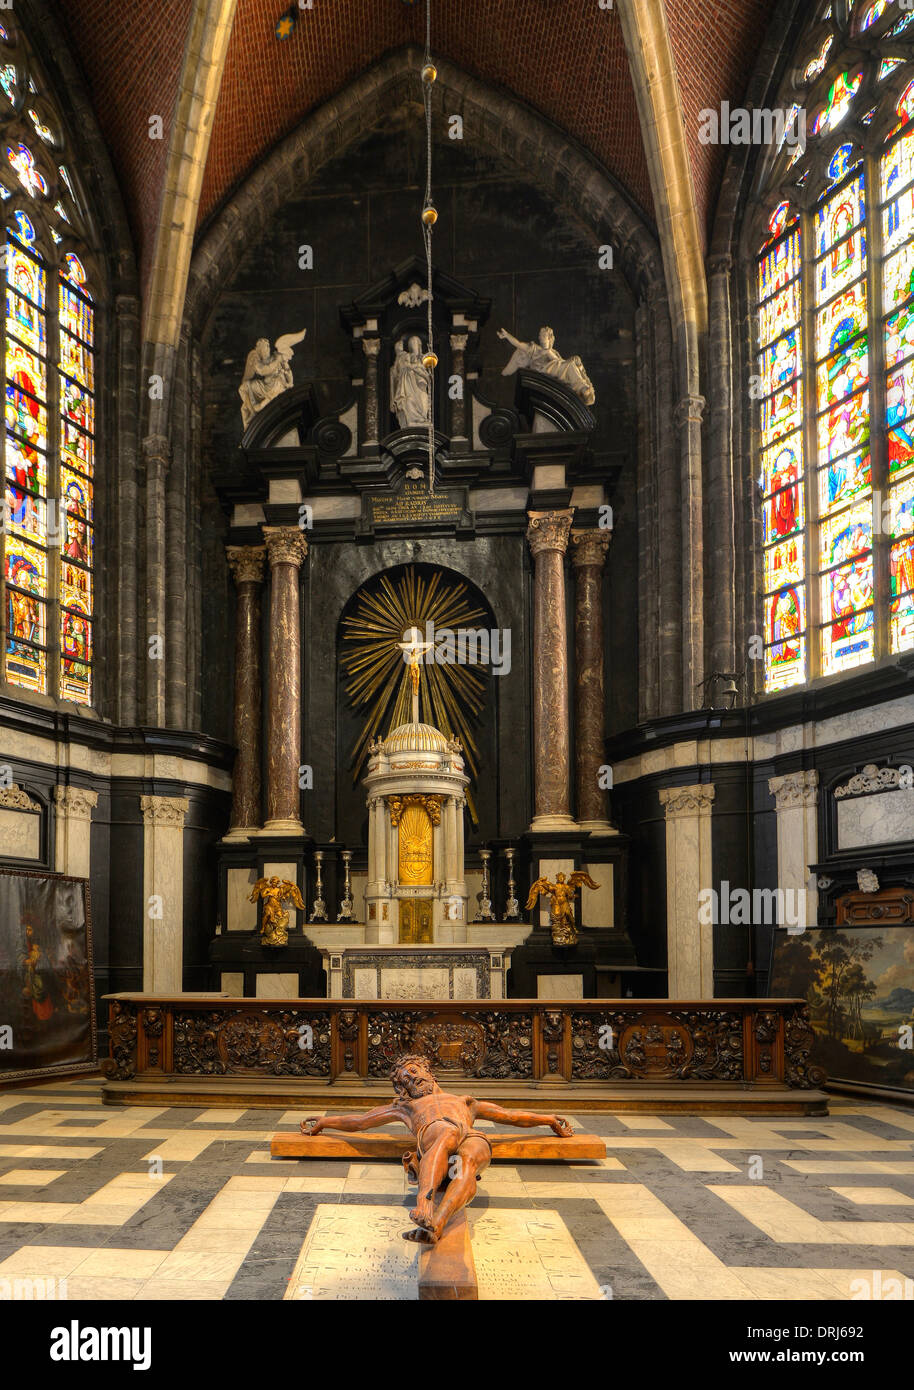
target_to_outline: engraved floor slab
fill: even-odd
[[[480,1300],[596,1300],[604,1297],[589,1267],[561,1216],[554,1210],[531,1211],[496,1209],[475,1212],[470,1207],[468,1215]]]
[[[418,1245],[403,1239],[401,1234],[410,1224],[403,1208],[364,1205],[347,1207],[319,1203],[285,1295],[287,1300],[382,1300],[418,1300]]]

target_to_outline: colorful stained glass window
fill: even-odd
[[[896,105],[896,114],[899,118],[897,125],[893,127],[890,135],[897,133],[903,126],[910,122],[914,113],[914,80],[903,91]]]
[[[804,72],[804,80],[810,81],[821,73],[824,69],[827,58],[833,43],[833,36],[829,35],[824,41],[818,52],[809,62]]]
[[[839,75],[831,85],[823,108],[812,123],[812,134],[822,134],[836,129],[844,119],[860,86],[863,74],[844,72]]]
[[[30,195],[40,194],[46,196],[49,190],[47,182],[35,165],[34,155],[26,145],[20,143],[15,146],[7,146],[7,159],[17,175],[21,184]]]
[[[888,0],[873,0],[863,11],[860,17],[859,24],[860,31],[866,30],[879,20],[885,12],[888,7]]]
[[[914,21],[914,10],[905,15],[890,31],[891,36],[895,36],[905,31]]]
[[[48,219],[48,182],[33,148],[14,140],[5,145],[6,160],[21,186],[6,232],[4,280],[5,435],[3,473],[6,524],[0,536],[2,559],[2,674],[10,685],[88,705],[93,699],[95,384],[95,313],[86,258],[71,247],[80,240],[73,184],[65,165],[58,166],[61,179],[74,204],[56,200],[53,221],[65,221],[69,247],[57,263],[49,262],[45,250],[62,239]],[[24,112],[42,143],[59,142],[45,94]],[[10,100],[21,87],[15,66],[0,67],[0,82]],[[29,76],[27,89],[38,96],[38,84]]]
[[[33,125],[36,132],[45,143],[53,145],[55,140],[53,133],[41,119],[35,108],[29,108],[27,113],[29,118]]]
[[[903,65],[905,60],[901,58],[893,57],[883,59],[880,65],[878,73],[878,80],[883,80],[887,75],[898,67]]]

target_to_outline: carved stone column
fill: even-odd
[[[365,360],[364,413],[365,443],[369,445],[377,445],[379,437],[378,363],[380,338],[363,337],[362,344]]]
[[[261,714],[262,704],[261,681],[261,588],[264,574],[265,546],[234,546],[226,548],[227,559],[236,585],[237,595],[234,692],[234,740],[237,750],[233,773],[233,794],[230,829],[227,838],[236,839],[244,838],[261,825]]]
[[[599,786],[599,769],[603,763],[605,718],[604,699],[604,663],[602,573],[610,538],[608,530],[572,532],[572,563],[575,579],[575,775],[577,822],[583,830],[610,832],[607,793]]]
[[[460,378],[461,386],[460,397],[450,400],[450,434],[453,439],[463,439],[467,438],[466,417],[466,384],[464,355],[469,335],[465,333],[454,333],[450,335],[451,361],[451,375]]]
[[[564,830],[577,828],[570,814],[570,753],[566,616],[564,562],[574,509],[548,512],[530,512],[527,538],[534,560],[533,711],[534,817],[530,827],[532,831]]]
[[[55,872],[81,877],[90,877],[90,831],[92,811],[98,801],[98,793],[73,785],[58,785],[53,788],[56,807],[55,848]]]
[[[783,893],[782,903],[786,920],[778,925],[801,929],[816,924],[818,900],[815,876],[809,872],[809,866],[818,862],[817,814],[818,800],[818,773],[815,769],[798,771],[769,779],[769,789],[775,797],[778,858],[777,886]]]
[[[144,827],[143,912],[143,992],[148,993],[180,993],[183,988],[183,922],[184,876],[183,833],[189,802],[187,798],[150,795],[140,798]]]
[[[666,867],[668,996],[673,999],[694,1000],[714,998],[712,914],[700,913],[702,891],[712,887],[711,807],[716,790],[710,783],[661,789],[658,794],[666,816]]]
[[[263,527],[263,535],[271,569],[269,686],[267,717],[267,775],[265,832],[276,834],[303,834],[299,811],[299,773],[301,749],[301,662],[299,569],[307,553],[307,544],[301,532],[295,527]]]

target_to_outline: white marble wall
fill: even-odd
[[[675,999],[713,999],[713,925],[699,920],[699,894],[712,886],[711,811],[715,790],[712,784],[698,784],[689,786],[660,789],[659,796],[666,818],[668,996]]]
[[[844,849],[910,841],[914,840],[914,788],[900,788],[893,790],[837,801],[838,849]]]

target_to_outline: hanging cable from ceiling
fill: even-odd
[[[421,75],[425,120],[426,150],[426,181],[421,219],[426,256],[427,284],[427,349],[422,361],[429,374],[428,466],[429,470],[429,492],[434,494],[435,484],[434,372],[438,364],[438,358],[434,350],[433,317],[432,230],[439,216],[432,195],[432,128],[431,97],[432,87],[437,77],[437,70],[431,58],[430,48],[431,26],[431,0],[425,0],[426,22],[425,49]]]

